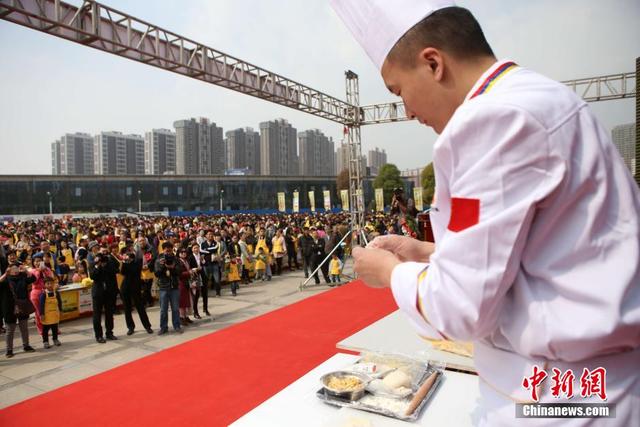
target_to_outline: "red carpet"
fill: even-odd
[[[388,314],[397,308],[389,290],[370,289],[357,281],[211,334],[160,352],[17,404],[0,411],[0,426],[117,426],[225,426],[234,421],[337,352],[336,343]]]

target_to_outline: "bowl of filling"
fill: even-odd
[[[358,400],[364,395],[366,386],[372,379],[367,375],[362,373],[346,371],[336,371],[325,374],[320,379],[326,394],[343,399],[354,401]]]

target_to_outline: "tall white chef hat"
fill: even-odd
[[[455,5],[453,0],[329,0],[332,7],[377,67],[381,69],[385,58],[396,43],[405,33],[419,22],[437,10]]]

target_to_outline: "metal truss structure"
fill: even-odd
[[[394,102],[390,103],[367,105],[360,107],[362,121],[362,125],[385,123],[400,121],[405,121],[410,119],[406,116],[405,107],[403,102]]]
[[[360,130],[361,126],[408,120],[403,102],[396,102],[359,106],[358,76],[351,71],[346,72],[346,102],[324,93],[139,19],[92,0],[84,0],[79,7],[57,0],[0,0],[0,19],[14,23],[90,47],[262,99],[340,123],[345,127],[349,149],[349,173],[350,205],[353,226],[362,226],[364,221],[363,172]],[[564,82],[589,102],[636,97],[636,73],[629,73],[574,80]]]
[[[364,208],[363,185],[362,176],[364,168],[361,152],[360,109],[354,107],[350,112],[350,122],[345,128],[348,147],[349,183],[350,207],[352,215],[352,226],[357,228],[358,232],[364,225]],[[359,80],[357,74],[350,70],[345,73],[347,102],[352,105],[359,105]]]
[[[81,6],[77,7],[58,0],[0,0],[0,18],[33,29],[107,52],[256,97],[344,124],[348,123],[347,114],[354,106],[334,97],[169,31],[94,1],[84,0]]]
[[[571,80],[562,82],[571,88],[587,102],[592,102],[612,100],[636,97],[636,72],[629,72],[627,73]]]

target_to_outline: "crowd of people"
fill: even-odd
[[[244,214],[189,217],[128,217],[73,218],[8,222],[0,225],[0,333],[6,333],[6,357],[13,357],[13,344],[16,327],[20,330],[24,352],[36,351],[30,344],[28,322],[32,315],[45,348],[50,348],[49,331],[55,346],[61,345],[58,327],[62,311],[61,288],[70,283],[90,284],[93,307],[93,326],[96,342],[115,340],[113,315],[116,311],[117,296],[121,298],[128,335],[135,333],[134,307],[144,331],[150,334],[155,333],[146,310],[158,300],[161,309],[157,334],[164,335],[169,331],[169,312],[173,329],[179,333],[195,319],[210,316],[209,295],[221,296],[224,288],[236,297],[241,285],[257,281],[269,281],[287,271],[302,269],[306,278],[313,274],[316,285],[321,283],[321,276],[330,287],[342,282],[342,269],[351,244],[350,214],[344,213],[285,214],[264,215]],[[369,214],[364,228],[369,240],[378,234],[403,233],[403,222],[398,215]],[[331,260],[321,262],[333,251]]]

